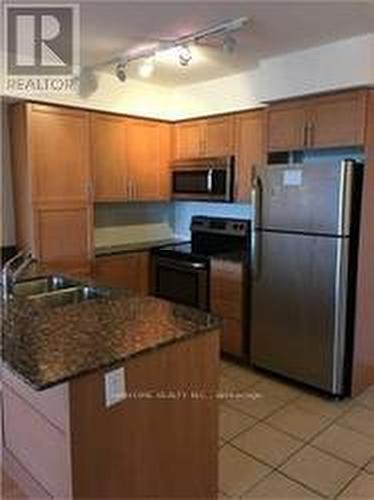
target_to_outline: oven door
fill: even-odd
[[[153,273],[152,284],[153,294],[158,297],[174,302],[201,309],[206,311],[209,309],[208,290],[208,264],[201,262],[195,262],[170,258],[155,256],[153,264]]]
[[[229,202],[233,201],[233,172],[232,167],[217,167],[209,168],[201,167],[199,168],[174,169],[172,172],[172,193],[174,199],[187,200],[203,200]]]

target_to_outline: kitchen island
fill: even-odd
[[[213,317],[202,312],[150,297],[138,297],[126,292],[106,292],[79,303],[57,304],[22,297],[10,300],[3,306],[3,361],[2,380],[4,452],[2,465],[29,497],[92,498],[180,497],[213,498],[217,495],[217,461],[218,443],[217,398],[220,323]]]

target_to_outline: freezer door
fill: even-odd
[[[257,244],[258,260],[252,283],[251,340],[251,354],[253,364],[334,394],[341,394],[343,390],[344,361],[346,352],[346,340],[347,272],[349,238],[341,238],[275,233],[263,233]]]
[[[330,162],[309,163],[297,165],[281,165],[269,166],[257,170],[257,178],[254,182],[258,191],[257,202],[259,203],[258,226],[264,229],[320,234],[337,235],[349,235],[351,223],[351,208],[353,177],[355,170],[355,162],[350,161]]]

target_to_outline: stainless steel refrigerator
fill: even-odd
[[[349,391],[349,378],[353,329],[360,198],[363,170],[363,164],[351,160],[338,161],[325,161],[286,165],[270,165],[256,170],[253,180],[253,198],[254,214],[252,242],[251,331],[251,360],[254,365],[336,395],[346,395]]]

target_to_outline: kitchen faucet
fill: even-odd
[[[17,279],[22,273],[35,259],[32,254],[31,250],[22,250],[6,262],[1,272],[2,297],[4,301],[7,301],[15,283]],[[13,270],[13,265],[18,261],[20,261],[19,265]]]

